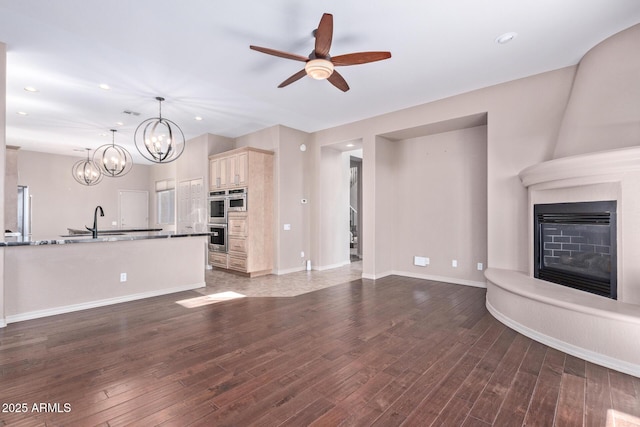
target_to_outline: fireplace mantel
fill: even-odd
[[[523,170],[518,176],[528,193],[528,226],[530,262],[528,272],[487,270],[487,308],[496,318],[512,328],[542,343],[598,364],[640,377],[640,347],[634,343],[640,342],[640,252],[640,146],[561,158],[534,165]],[[571,289],[533,278],[533,208],[534,204],[584,202],[612,200],[617,202],[617,269],[618,301]],[[585,332],[585,325],[591,325],[590,331]]]
[[[556,159],[534,165],[521,171],[519,176],[524,186],[529,187],[566,180],[581,179],[587,179],[592,182],[597,176],[608,181],[612,178],[627,173],[640,172],[640,146],[586,154]]]

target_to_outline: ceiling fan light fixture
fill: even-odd
[[[334,70],[334,66],[332,62],[328,60],[324,59],[312,59],[307,62],[305,66],[305,70],[308,76],[312,78],[317,80],[321,80],[326,79],[330,77]]]

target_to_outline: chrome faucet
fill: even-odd
[[[94,212],[94,217],[93,228],[90,228],[85,226],[86,229],[92,232],[92,238],[97,238],[98,236],[97,215],[99,209],[101,215],[99,216],[104,217],[104,212],[102,207],[98,205],[95,209]]]

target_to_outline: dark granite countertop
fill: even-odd
[[[91,235],[82,235],[62,236],[58,238],[50,239],[39,239],[33,238],[26,240],[21,237],[7,237],[5,242],[0,242],[0,246],[8,247],[13,246],[55,245],[65,244],[86,243],[108,242],[129,241],[134,240],[157,239],[205,236],[209,236],[211,232],[197,232],[181,233],[156,231],[142,232],[124,233],[120,230],[105,231],[105,235],[98,234],[98,237],[94,239]]]
[[[102,234],[106,235],[111,234],[117,234],[139,232],[151,232],[162,231],[162,228],[142,228],[120,229],[115,228],[113,229],[109,229],[99,230],[99,235]],[[69,235],[82,235],[91,234],[91,230],[83,229],[67,228]],[[64,237],[69,237],[65,235]]]

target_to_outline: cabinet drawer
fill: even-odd
[[[227,253],[210,252],[209,257],[209,261],[211,265],[224,268],[227,268]]]
[[[228,218],[228,232],[229,236],[239,236],[243,237],[246,236],[247,227],[246,224],[246,220],[243,218]]]
[[[228,242],[229,244],[228,249],[230,252],[234,252],[239,253],[245,255],[247,254],[247,243],[246,239],[234,238],[229,238]]]
[[[233,256],[229,256],[228,259],[228,268],[231,269],[239,271],[246,272],[247,270],[247,262],[246,258],[242,258]]]

